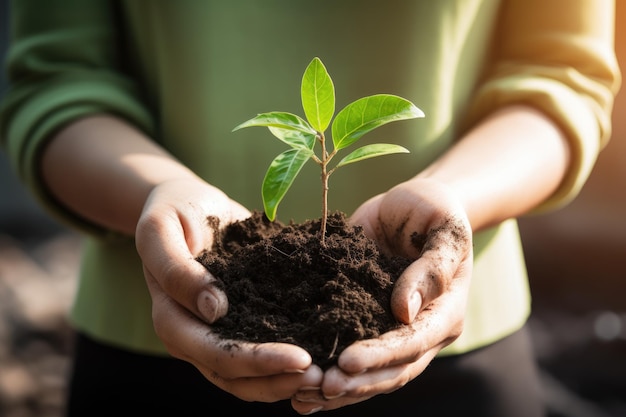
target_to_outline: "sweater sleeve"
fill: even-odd
[[[471,125],[500,106],[516,103],[524,103],[540,109],[557,123],[569,139],[572,158],[566,177],[557,191],[537,208],[535,212],[554,210],[567,204],[577,195],[588,177],[600,151],[608,142],[611,132],[611,114],[614,96],[618,90],[621,78],[614,50],[614,5],[612,0],[512,0],[503,1],[493,61],[470,106],[468,117]]]
[[[152,117],[135,83],[123,70],[123,63],[118,54],[119,30],[114,2],[106,0],[14,0],[10,8],[11,37],[5,63],[9,85],[0,110],[0,141],[19,177],[50,212],[71,225],[94,232],[102,232],[96,226],[78,218],[55,201],[47,191],[40,175],[40,154],[47,139],[63,126],[75,119],[96,113],[109,113],[119,115],[149,133],[153,125]]]

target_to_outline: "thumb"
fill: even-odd
[[[422,307],[423,300],[423,296],[418,285],[419,279],[415,279],[419,269],[418,261],[411,264],[402,274],[397,281],[394,287],[391,297],[391,310],[398,321],[405,324],[409,324],[413,322]]]
[[[452,275],[452,269],[454,262],[445,264],[441,262],[441,255],[435,251],[430,250],[423,253],[421,257],[409,265],[398,279],[394,287],[391,298],[391,305],[392,311],[398,320],[405,324],[412,323],[420,311],[442,294],[448,286],[447,281]]]
[[[197,299],[197,308],[202,317],[207,323],[211,324],[227,314],[228,308],[228,300],[226,294],[213,283],[212,283],[199,292]]]

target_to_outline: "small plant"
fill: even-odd
[[[267,126],[273,135],[288,145],[290,149],[277,156],[272,162],[266,173],[262,186],[262,197],[265,214],[271,222],[275,219],[278,206],[303,166],[311,158],[321,167],[322,195],[321,238],[322,244],[325,240],[328,211],[328,180],[338,167],[377,156],[398,153],[409,153],[407,149],[398,145],[381,143],[366,145],[351,152],[330,169],[329,164],[339,151],[351,145],[367,133],[382,125],[395,121],[424,117],[424,113],[408,100],[394,95],[382,94],[364,97],[351,103],[339,112],[333,120],[335,110],[335,94],[333,82],[321,60],[316,57],[310,63],[304,73],[301,85],[301,98],[306,120],[294,114],[283,112],[273,112],[263,113],[235,127],[233,131],[252,126]],[[331,126],[333,149],[329,151],[326,146],[325,132],[332,120]],[[320,143],[321,151],[316,155],[315,148],[316,143]]]

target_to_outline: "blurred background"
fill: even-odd
[[[544,393],[551,417],[626,417],[626,86],[617,98],[614,114],[614,132],[612,140],[602,153],[587,184],[578,198],[566,208],[551,214],[520,219],[533,294],[534,310],[530,323],[544,381]],[[71,332],[66,320],[66,313],[75,288],[78,265],[79,237],[43,213],[13,175],[5,155],[0,152],[0,417],[61,417],[65,374],[68,370]],[[622,69],[626,67],[626,1],[617,1],[617,19],[616,48]],[[4,57],[6,42],[7,0],[0,0],[0,57]],[[0,93],[6,86],[5,73],[0,73]]]

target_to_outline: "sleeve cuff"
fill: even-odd
[[[115,236],[115,234],[79,217],[59,203],[48,191],[40,176],[40,155],[48,139],[57,131],[72,121],[92,114],[103,113],[115,114],[127,120],[149,135],[154,129],[154,123],[150,114],[143,103],[132,93],[130,84],[125,85],[124,81],[112,74],[100,74],[95,78],[93,74],[83,77],[73,74],[72,79],[55,80],[55,84],[43,89],[38,89],[36,97],[25,93],[23,98],[10,101],[3,112],[12,112],[11,123],[3,127],[6,143],[6,149],[11,159],[16,165],[18,175],[44,207],[54,216],[63,223],[91,234],[103,236]]]
[[[591,172],[601,148],[607,143],[611,133],[610,112],[600,108],[596,101],[582,99],[580,95],[560,82],[545,78],[519,76],[496,79],[485,84],[478,93],[469,112],[469,119],[475,123],[496,108],[511,104],[525,104],[541,110],[556,122],[568,138],[571,148],[571,160],[569,170],[557,191],[549,198],[531,212],[537,213],[555,210],[566,205],[576,197],[582,188]]]

